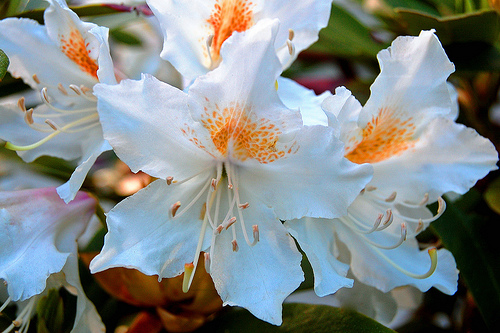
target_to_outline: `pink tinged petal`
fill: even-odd
[[[436,201],[437,197],[449,191],[461,194],[466,192],[480,179],[487,175],[491,170],[495,170],[498,159],[498,153],[490,141],[482,137],[474,130],[445,118],[439,118],[431,122],[413,149],[397,157],[374,164],[374,178],[370,184],[383,191],[388,195],[390,191],[397,191],[399,199],[418,203],[425,193],[429,194],[430,202]],[[395,172],[395,170],[404,170],[404,172]]]
[[[332,250],[336,247],[335,232],[335,226],[333,221],[321,219],[304,218],[299,220],[292,220],[285,222],[285,226],[290,233],[298,242],[303,251],[305,252],[314,272],[314,289],[317,295],[321,297],[337,292],[340,288],[351,288],[353,285],[353,280],[346,277],[349,267],[350,266],[337,260]]]
[[[409,238],[399,246],[393,249],[383,249],[378,246],[368,243],[365,236],[342,223],[338,223],[337,232],[340,239],[348,248],[351,254],[351,268],[353,273],[361,282],[375,287],[383,292],[387,292],[399,286],[410,285],[417,287],[420,291],[428,291],[432,286],[447,294],[452,294],[457,290],[458,272],[454,259],[451,253],[445,249],[437,250],[437,267],[433,274],[425,278],[415,278],[401,271],[403,270],[412,274],[420,275],[429,272],[431,268],[431,259],[427,250],[421,251],[415,238]],[[397,236],[391,233],[378,233],[376,238],[378,245],[391,245],[397,243]]]
[[[60,272],[67,262],[69,256],[76,256],[77,248],[76,240],[82,234],[95,210],[96,201],[83,192],[79,193],[73,202],[66,204],[60,199],[53,187],[42,189],[0,193],[1,213],[0,245],[3,260],[0,266],[0,277],[8,282],[8,292],[14,301],[27,299],[44,291],[47,278],[52,274]]]
[[[238,221],[229,229],[216,236],[210,270],[216,289],[225,305],[232,305],[244,307],[257,317],[275,325],[280,325],[282,321],[282,304],[285,298],[300,285],[303,280],[303,273],[300,267],[301,256],[297,249],[293,240],[279,221],[268,207],[257,202],[252,194],[247,196],[251,206],[243,212],[248,235],[252,233],[252,225],[257,223],[261,239],[253,246],[249,246],[243,239],[241,225]],[[239,246],[237,251],[233,251],[232,242],[233,236],[232,229],[234,229]],[[247,194],[243,190],[242,196]]]
[[[425,126],[428,120],[440,115],[444,116],[450,113],[452,105],[446,80],[454,70],[454,66],[449,60],[438,39],[432,31],[422,31],[418,37],[398,37],[392,44],[390,48],[381,51],[378,56],[381,72],[371,87],[371,95],[360,115],[359,122],[360,127],[364,128],[372,119],[378,115],[381,109],[387,108],[397,113],[405,113],[408,117],[412,117],[417,125]]]
[[[178,180],[190,177],[201,172],[212,165],[215,167],[215,162],[210,155],[201,149],[185,135],[188,128],[197,133],[202,133],[204,129],[192,120],[188,111],[188,99],[186,94],[178,89],[161,82],[149,75],[143,75],[142,81],[123,80],[117,85],[97,84],[93,90],[98,99],[98,110],[105,137],[114,149],[118,156],[135,172],[141,170],[155,177],[164,178],[171,176]]]
[[[107,218],[108,230],[101,253],[94,258],[90,265],[92,273],[102,271],[108,268],[117,267],[135,268],[147,275],[159,275],[159,278],[176,276],[183,272],[185,264],[193,261],[203,222],[203,205],[206,195],[196,199],[196,195],[210,179],[210,174],[206,173],[185,183],[168,185],[164,180],[158,180],[121,202],[110,211]],[[195,199],[194,205],[183,214],[180,213]],[[172,208],[177,202],[181,202],[176,212],[172,212]],[[206,249],[206,244],[201,250]]]
[[[287,108],[295,110],[299,110],[302,117],[303,123],[306,126],[319,125],[328,125],[328,120],[324,111],[322,110],[321,105],[325,99],[333,95],[328,91],[327,91],[318,96],[311,90],[304,87],[290,79],[281,76],[277,78],[278,90],[278,96]]]
[[[265,204],[272,207],[278,218],[285,220],[300,218],[305,216],[330,218],[342,216],[347,213],[347,208],[360,192],[371,178],[372,172],[372,167],[368,165],[358,165],[350,162],[343,157],[343,144],[335,138],[332,129],[324,126],[310,126],[299,130],[287,149],[290,150],[290,154],[271,163],[262,164],[251,161],[239,168],[240,186],[258,197]]]

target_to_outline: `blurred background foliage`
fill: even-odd
[[[499,1],[489,0],[334,0],[328,26],[321,31],[318,42],[302,53],[285,75],[320,93],[344,85],[363,103],[368,99],[370,86],[379,71],[376,54],[399,35],[418,35],[421,30],[434,29],[457,70],[449,79],[457,89],[460,108],[460,115],[458,121],[476,129],[481,135],[490,139],[499,151],[500,137],[500,40]],[[447,212],[418,238],[425,245],[445,246],[453,253],[461,272],[458,292],[452,296],[446,296],[433,289],[425,293],[421,305],[399,325],[390,325],[400,333],[419,332],[473,332],[496,331],[500,325],[500,246],[498,228],[500,221],[500,172],[491,173],[464,196],[447,196]],[[279,328],[257,320],[245,310],[224,308],[221,315],[214,318],[204,314],[203,296],[195,294],[152,310],[150,305],[137,306],[134,302],[125,302],[123,297],[111,298],[95,281],[82,261],[82,281],[89,297],[95,304],[109,330],[136,332],[159,332],[171,318],[191,323],[200,319],[201,332],[377,332],[391,331],[360,313],[321,305],[284,304],[284,324]],[[105,154],[96,165],[95,170],[88,178],[83,188],[96,194],[102,201],[113,204],[152,181],[146,174],[133,174],[111,154]],[[66,332],[70,330],[74,311],[68,310],[75,301],[69,294],[62,292],[50,292],[38,306],[36,324],[31,326],[30,331],[47,332]],[[79,16],[91,19],[128,15],[132,17],[144,17],[152,14],[143,3],[135,6],[93,4],[81,6],[74,0],[72,7]],[[43,22],[44,1],[2,0],[0,4],[0,19],[11,16],[28,17]],[[21,166],[29,172],[43,174],[66,181],[72,169],[70,164],[57,159],[44,157],[27,166]],[[7,73],[8,59],[0,50],[0,98],[26,90],[27,86]],[[124,22],[111,26],[111,45],[143,46],[141,37],[124,28]],[[5,166],[7,162],[20,167],[21,163],[15,154],[2,148],[0,152],[0,178],[13,170]],[[88,252],[99,250],[105,232],[104,228],[87,247]],[[302,291],[312,288],[312,272],[305,258],[306,281],[300,286]],[[7,309],[0,317],[0,330],[4,325],[12,310]],[[173,332],[179,328],[169,326]]]

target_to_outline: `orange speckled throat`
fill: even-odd
[[[408,149],[413,147],[415,143],[414,135],[416,127],[412,117],[408,117],[403,113],[398,113],[389,108],[381,108],[377,116],[373,116],[372,120],[364,127],[361,141],[354,148],[346,149],[348,152],[345,157],[355,163],[376,163],[401,154]]]
[[[89,56],[90,51],[87,50],[87,46],[84,39],[79,31],[75,29],[72,29],[68,39],[64,36],[60,36],[61,48],[62,52],[67,56],[75,63],[79,66],[82,71],[89,74],[97,79],[97,75],[98,65],[96,61]]]

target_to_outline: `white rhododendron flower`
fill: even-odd
[[[74,200],[67,205],[58,195],[55,188],[38,189],[9,192],[0,192],[0,257],[0,278],[6,282],[9,299],[1,306],[0,313],[11,302],[24,302],[13,324],[6,331],[14,329],[16,325],[21,325],[21,331],[29,325],[29,320],[36,307],[37,300],[50,290],[64,287],[77,296],[75,321],[72,332],[104,332],[104,327],[94,306],[86,297],[80,282],[78,267],[77,240],[85,230],[90,219],[95,212],[96,200],[83,192],[78,192]]]
[[[354,276],[363,283],[385,292],[402,285],[413,285],[424,292],[433,286],[448,294],[456,292],[458,273],[453,256],[445,249],[420,251],[415,236],[441,215],[445,208],[444,200],[439,197],[449,191],[462,194],[494,168],[498,158],[493,144],[473,130],[455,122],[456,105],[446,80],[454,69],[433,31],[424,31],[417,37],[398,37],[389,48],[378,53],[381,71],[371,88],[371,96],[363,108],[346,88],[338,88],[335,95],[326,99],[323,105],[332,126],[340,129],[339,136],[346,146],[345,157],[356,163],[370,163],[374,168],[374,178],[348,209],[348,215],[335,219],[317,219],[305,218],[284,223],[309,257],[315,274],[315,292],[321,296],[335,292],[340,285],[334,281],[345,277],[344,272],[349,266]],[[439,201],[436,217],[426,208],[426,204]],[[337,259],[347,247],[349,253],[344,258],[350,258],[350,265]]]
[[[109,212],[107,221],[109,229],[102,252],[90,263],[93,272],[121,266],[138,269],[145,274],[171,278],[185,272],[185,290],[189,288],[200,252],[205,251],[205,265],[224,304],[246,307],[257,317],[275,324],[281,324],[281,305],[285,297],[298,287],[304,276],[300,267],[301,256],[281,221],[306,216],[335,218],[345,215],[347,207],[371,178],[371,167],[350,162],[343,157],[343,145],[328,126],[304,126],[299,112],[285,107],[279,99],[276,89],[276,80],[282,69],[274,49],[278,26],[277,20],[245,32],[235,34],[224,43],[221,52],[224,59],[218,68],[198,78],[186,93],[146,75],[139,81],[124,80],[118,85],[97,84],[98,107],[105,136],[121,159],[135,171],[141,170],[160,179],[122,202]]]
[[[225,40],[235,32],[243,32],[263,21],[276,18],[280,20],[280,27],[275,42],[275,47],[282,66],[288,67],[299,52],[305,49],[318,39],[318,31],[327,25],[331,7],[331,0],[306,0],[302,1],[274,0],[202,0],[190,1],[168,0],[147,0],[148,4],[160,22],[164,32],[164,46],[161,56],[173,64],[180,73],[190,81],[212,69],[218,66],[221,61],[220,50]]]
[[[9,142],[6,147],[17,151],[25,161],[30,162],[43,155],[48,155],[71,160],[77,159],[78,166],[67,183],[60,186],[57,191],[66,202],[72,200],[81,186],[89,170],[102,152],[111,148],[103,138],[96,107],[96,99],[92,92],[93,86],[100,81],[110,84],[116,83],[107,40],[108,36],[108,29],[80,21],[76,14],[69,9],[63,0],[49,0],[50,5],[44,13],[45,27],[30,19],[8,18],[0,21],[0,47],[8,56],[10,60],[9,70],[14,77],[20,77],[34,89],[40,90],[43,104],[27,111],[23,97],[16,106],[0,105],[0,138]]]

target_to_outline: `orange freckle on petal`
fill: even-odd
[[[355,163],[374,163],[382,161],[394,156],[398,156],[408,149],[413,147],[415,143],[414,137],[415,125],[411,122],[413,118],[405,118],[404,121],[392,110],[388,108],[379,109],[379,114],[373,117],[371,121],[363,130],[363,138],[352,151],[346,154],[346,158]],[[352,137],[349,142],[356,141]]]
[[[234,32],[240,32],[245,31],[253,25],[253,3],[246,0],[217,0],[210,17],[207,21],[213,30],[213,36],[211,50],[212,60],[217,61],[220,55],[220,50],[223,43]]]
[[[274,131],[265,130],[268,126],[269,120],[265,119],[256,120],[250,116],[252,113],[251,107],[247,106],[243,107],[238,103],[232,103],[220,112],[214,111],[206,111],[202,115],[200,121],[203,126],[207,129],[214,146],[219,155],[223,157],[230,157],[242,161],[249,159],[254,159],[263,164],[272,162],[287,155],[294,152],[290,149],[286,152],[287,146],[282,151],[276,147],[276,143],[278,136],[281,132],[277,125],[273,126]],[[199,141],[193,132],[188,139],[200,148],[205,150],[214,157],[215,152],[211,151],[207,151],[206,146]],[[209,105],[206,110],[212,110],[217,107],[213,105]]]
[[[96,61],[89,56],[90,52],[87,48],[84,40],[81,34],[78,30],[74,29],[70,32],[69,37],[63,36],[60,37],[60,41],[61,45],[60,47],[62,52],[75,63],[77,64],[82,71],[89,74],[97,79],[97,74],[98,66]]]

